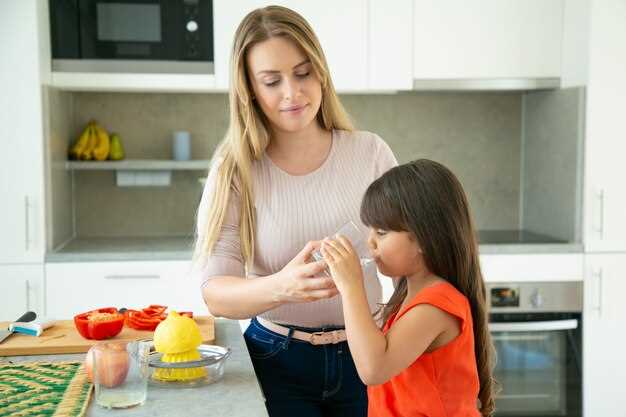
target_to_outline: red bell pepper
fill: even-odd
[[[158,305],[149,305],[149,306],[140,310],[127,309],[124,314],[126,327],[127,326],[137,330],[147,330],[154,331],[160,322],[166,319],[167,316],[166,311],[168,306]],[[179,312],[178,314],[193,318],[193,312]]]
[[[125,313],[125,317],[126,325],[137,330],[155,330],[158,325],[165,317],[160,315],[151,316],[143,311],[131,310],[127,310]]]
[[[102,308],[79,314],[74,317],[74,324],[78,331],[84,338],[89,339],[101,340],[113,337],[120,333],[124,324],[124,315],[119,313],[117,309],[112,306],[107,308]]]
[[[152,317],[154,316],[158,316],[163,315],[167,308],[167,306],[157,305],[151,305],[146,308],[142,309],[143,312]]]

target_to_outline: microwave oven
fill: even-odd
[[[65,72],[170,73],[213,74],[213,19],[212,0],[49,0],[52,59],[52,71]]]

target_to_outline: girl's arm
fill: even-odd
[[[349,346],[360,377],[366,385],[376,385],[384,383],[407,368],[428,349],[437,337],[449,328],[452,316],[433,306],[426,304],[416,306],[403,315],[385,334],[378,328],[371,315],[364,288],[355,288],[341,292],[346,330]]]
[[[395,322],[391,329],[385,335],[378,327],[371,315],[363,282],[363,273],[357,256],[348,241],[340,237],[338,241],[325,240],[322,250],[336,285],[342,297],[345,325],[349,346],[360,377],[366,385],[382,384],[408,367],[427,350],[437,337],[445,332],[459,327],[453,316],[433,306],[425,304],[414,307]]]

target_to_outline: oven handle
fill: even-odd
[[[552,331],[569,330],[578,328],[578,319],[569,319],[567,320],[548,321],[528,322],[503,322],[489,323],[489,330],[492,332],[517,332],[540,331]]]

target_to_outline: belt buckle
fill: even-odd
[[[309,339],[309,343],[313,345],[319,345],[324,344],[324,340],[318,340],[319,337],[319,339],[323,339],[326,333],[322,332],[313,332],[315,333],[311,333]]]

